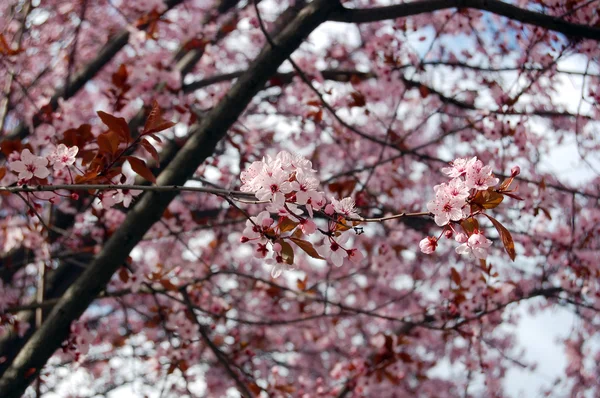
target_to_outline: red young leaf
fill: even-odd
[[[291,231],[299,224],[295,222],[286,217],[281,220],[278,225],[281,233]]]
[[[461,277],[457,270],[453,267],[451,269],[451,278],[454,283],[458,286],[461,286]]]
[[[144,161],[138,158],[131,156],[126,157],[126,159],[130,164],[134,172],[135,172],[139,175],[152,183],[156,183],[156,177],[152,173]]]
[[[104,153],[114,155],[117,153],[120,141],[118,136],[114,131],[109,131],[109,132],[99,135],[97,139],[98,144],[100,153]]]
[[[142,140],[141,141],[141,145],[145,150],[149,152],[149,153],[156,162],[158,165],[159,161],[159,156],[157,151],[152,144],[145,139],[144,139]]]
[[[281,240],[279,243],[281,244],[282,248],[281,254],[282,254],[283,259],[286,263],[290,265],[293,264],[294,258],[294,254],[293,249],[290,244],[285,241]]]
[[[311,243],[305,240],[299,239],[300,238],[291,237],[290,240],[296,244],[296,245],[310,256],[313,258],[318,259],[323,259],[325,258],[321,257]]]
[[[513,239],[509,231],[502,224],[492,217],[486,214],[483,214],[490,220],[497,230],[503,243],[505,249],[512,261],[515,261],[516,253]]]
[[[111,130],[119,135],[123,142],[129,142],[133,139],[131,139],[129,127],[125,119],[120,117],[116,117],[102,111],[98,111],[97,113],[104,124],[108,126],[110,130]]]
[[[176,123],[163,119],[161,113],[159,106],[157,101],[153,101],[152,108],[149,114],[143,130],[144,135],[148,134],[155,133],[162,131],[174,126]]]

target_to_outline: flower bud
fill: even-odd
[[[520,173],[520,168],[517,164],[517,166],[514,166],[511,170],[511,177],[515,177],[519,175]]]

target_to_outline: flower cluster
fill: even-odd
[[[450,167],[442,168],[442,172],[452,179],[449,182],[434,186],[435,198],[427,204],[427,208],[432,214],[437,225],[444,227],[442,234],[448,238],[454,237],[460,245],[456,249],[456,254],[471,255],[479,259],[485,259],[492,242],[482,234],[474,217],[483,213],[485,209],[496,207],[503,200],[503,194],[509,191],[493,190],[500,180],[493,175],[491,166],[485,165],[476,157],[471,158],[459,158],[450,163]],[[420,243],[420,248],[423,253],[430,254],[436,250],[439,238],[433,237],[426,237]],[[457,230],[457,226],[462,226],[464,233]],[[512,179],[517,175],[519,171],[514,171]],[[466,219],[471,221],[466,223]]]
[[[19,155],[11,157],[13,160],[9,162],[10,169],[18,174],[19,185],[26,184],[35,178],[41,180],[47,178],[50,174],[49,166],[53,166],[54,170],[61,170],[68,166],[74,165],[78,151],[78,147],[68,147],[63,144],[59,144],[48,156],[44,157],[33,155],[29,149],[24,149]]]
[[[45,184],[47,178],[51,176],[51,167],[55,172],[53,176],[55,181],[66,176],[63,172],[66,168],[68,171],[68,176],[71,176],[71,183],[73,183],[71,168],[75,169],[76,175],[80,171],[75,165],[79,148],[76,146],[68,147],[63,144],[59,144],[46,156],[39,156],[35,155],[28,149],[23,149],[21,153],[14,152],[10,157],[9,166],[12,171],[18,175],[18,185],[33,184]],[[98,193],[95,205],[105,208],[109,208],[120,203],[125,207],[129,207],[135,196],[139,195],[142,192],[138,190],[109,190]],[[135,183],[135,175],[131,173],[127,174],[123,172],[116,176],[120,178],[119,183],[126,185],[131,185]],[[105,184],[115,185],[114,179],[106,179]],[[74,194],[70,197],[77,198],[78,194]],[[52,198],[52,204],[57,198]]]
[[[337,266],[341,266],[345,258],[358,263],[362,258],[360,250],[348,248],[346,243],[349,239],[352,228],[349,224],[358,219],[354,200],[349,197],[338,200],[334,198],[327,198],[324,192],[318,190],[319,181],[310,161],[302,156],[283,151],[273,158],[268,156],[261,161],[254,161],[241,175],[241,191],[254,193],[258,200],[270,203],[267,209],[255,217],[250,217],[242,234],[241,243],[252,241],[255,245],[254,255],[259,258],[265,258],[271,253],[271,257],[266,262],[273,265],[272,276],[277,277],[284,270],[293,268],[293,250],[288,242],[292,242],[314,258],[328,258]],[[310,242],[300,239],[303,235],[311,235],[318,231],[326,235],[323,244],[315,249]],[[321,212],[328,221],[328,230],[320,230],[314,221],[315,212]],[[270,214],[277,214],[280,222],[276,224]],[[284,237],[282,232],[296,232]]]

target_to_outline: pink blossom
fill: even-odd
[[[470,159],[466,158],[458,158],[451,162],[451,167],[442,168],[442,172],[448,176],[453,178],[458,177],[464,175],[472,164],[477,161],[477,156]]]
[[[419,244],[420,250],[425,254],[429,254],[433,253],[436,249],[437,245],[437,239],[433,237],[427,237],[423,239],[422,239]]]
[[[471,235],[466,242],[462,244],[455,249],[456,253],[464,255],[472,255],[479,259],[484,259],[487,257],[487,253],[486,249],[491,246],[492,242],[479,232],[476,232]]]
[[[241,235],[247,240],[251,240],[263,237],[264,233],[269,229],[274,222],[270,215],[269,211],[263,211],[254,217],[250,217],[250,220],[246,220],[246,227]]]
[[[60,170],[67,166],[74,164],[76,160],[76,155],[78,152],[79,148],[75,146],[69,148],[63,144],[59,144],[55,149],[48,157],[49,163],[53,165],[54,170]]]
[[[338,266],[342,266],[344,258],[348,257],[348,253],[342,246],[349,238],[349,234],[345,233],[335,238],[327,238],[322,246],[318,250],[318,252],[322,257],[330,259],[334,265]]]
[[[483,190],[487,190],[489,187],[494,186],[499,183],[499,179],[493,176],[491,166],[484,166],[481,161],[477,160],[467,170],[465,182],[467,187],[471,189]]]
[[[338,201],[337,199],[331,198],[331,203],[335,212],[344,216],[348,218],[357,218],[358,214],[355,209],[355,201],[351,197],[347,197]]]
[[[465,200],[443,194],[437,195],[436,196],[435,200],[428,202],[427,207],[430,212],[434,214],[434,219],[437,225],[442,226],[447,224],[451,221],[457,221],[463,218],[463,213],[462,208],[466,204]]]
[[[24,149],[20,156],[20,160],[16,160],[9,163],[10,168],[15,172],[19,173],[18,178],[23,181],[27,181],[35,177],[41,179],[47,178],[50,173],[46,166],[48,165],[48,161],[46,158],[33,155],[29,149]]]

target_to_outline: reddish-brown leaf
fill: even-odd
[[[293,230],[298,224],[299,223],[293,221],[286,217],[281,220],[278,225],[280,232],[288,232]]]
[[[461,286],[461,277],[457,270],[453,267],[451,269],[451,278],[454,283],[458,286]]]
[[[146,122],[144,126],[143,134],[145,135],[162,131],[174,126],[176,123],[163,119],[159,106],[157,101],[153,101],[152,108],[149,114]]]
[[[25,147],[19,139],[15,139],[17,140],[7,140],[3,141],[0,145],[1,151],[7,158],[12,152],[18,152],[20,153]]]
[[[351,102],[349,104],[350,107],[362,107],[366,105],[366,101],[365,96],[361,93],[357,91],[355,91],[350,94],[352,98]]]
[[[476,219],[472,217],[471,217],[461,221],[461,225],[465,231],[469,236],[472,235],[475,230],[479,230],[479,225]]]
[[[135,172],[139,175],[152,183],[156,183],[156,178],[143,160],[129,155],[126,159],[130,164],[134,172]]]
[[[123,88],[125,85],[128,78],[128,72],[126,66],[123,64],[121,64],[115,73],[112,74],[112,82],[116,87]]]
[[[152,144],[145,139],[144,138],[141,142],[141,146],[150,154],[155,161],[156,161],[157,165],[159,164],[159,155],[157,151]]]
[[[97,113],[104,124],[109,127],[110,130],[114,132],[120,137],[122,142],[129,142],[133,139],[131,139],[129,127],[125,119],[120,117],[116,117],[102,111],[98,111]]]
[[[476,205],[480,208],[488,209],[492,209],[498,206],[502,202],[504,198],[502,194],[495,192],[493,188],[489,188],[488,190],[482,191],[478,191],[472,201],[471,200],[472,205]]]
[[[283,259],[286,263],[290,265],[293,264],[294,258],[294,254],[293,249],[290,244],[285,241],[281,240],[279,243],[281,244],[282,248],[281,254],[282,254]]]
[[[111,131],[99,135],[97,139],[98,144],[100,153],[104,153],[112,155],[116,155],[119,145],[121,141],[117,133],[111,130]]]
[[[300,238],[291,237],[290,240],[296,244],[299,247],[306,253],[313,258],[318,259],[323,259],[325,258],[321,257],[311,243],[305,240],[299,239]]]
[[[4,167],[0,167],[0,181],[6,174],[6,168]]]
[[[505,249],[512,261],[515,261],[516,253],[513,239],[509,231],[498,221],[492,217],[486,214],[484,214],[492,223],[497,230],[503,243]]]

